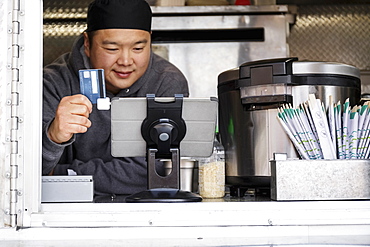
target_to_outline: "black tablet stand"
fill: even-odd
[[[191,192],[180,190],[180,154],[179,145],[186,133],[186,126],[185,122],[182,118],[183,95],[175,95],[175,101],[165,102],[155,101],[155,95],[151,94],[147,96],[147,116],[142,123],[141,130],[142,135],[147,145],[147,166],[148,190],[131,195],[126,198],[126,202],[198,202],[202,200],[200,196]],[[156,170],[155,163],[155,159],[171,159],[172,163],[172,169],[170,174],[166,176],[159,175]]]

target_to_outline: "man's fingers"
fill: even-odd
[[[75,96],[71,96],[63,98],[60,103],[58,107],[56,115],[61,114],[59,115],[68,114],[79,115],[83,116],[88,117],[89,115],[92,111],[92,105],[90,101],[85,96],[81,95],[73,95]]]
[[[78,115],[73,115],[75,116],[70,117],[67,123],[68,124],[73,126],[74,125],[78,126],[82,126],[86,128],[92,127],[91,126],[91,121],[86,117]],[[83,132],[76,132],[79,133],[83,133],[87,131],[87,129]]]
[[[49,137],[52,140],[57,143],[62,143],[67,141],[76,133],[85,133],[91,125],[91,121],[88,119],[90,114],[92,111],[92,105],[89,99],[85,96],[80,94],[80,95],[67,96],[63,98],[60,102],[56,111],[55,117],[48,131]]]
[[[88,113],[91,113],[92,111],[92,104],[90,100],[85,96],[81,94],[77,94],[77,95],[70,96],[69,102],[72,104],[79,105],[83,105],[88,108],[87,109]]]

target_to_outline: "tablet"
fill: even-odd
[[[134,98],[113,98],[111,102],[111,152],[113,157],[141,157],[146,156],[146,143],[141,134],[141,126],[144,120],[147,116],[147,98],[143,97],[138,97]],[[212,153],[216,127],[218,104],[217,98],[183,98],[182,115],[186,125],[186,133],[179,147],[181,157],[209,157]],[[174,98],[168,97],[156,97],[154,101],[161,102],[165,102],[174,101]]]

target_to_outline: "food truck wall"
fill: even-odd
[[[213,245],[217,243],[225,245],[287,243],[317,243],[325,237],[332,236],[326,243],[341,239],[343,243],[362,244],[369,243],[370,221],[370,206],[368,201],[325,202],[309,203],[300,202],[266,203],[231,202],[226,206],[221,202],[213,202],[209,204],[159,205],[144,205],[96,204],[41,204],[41,139],[41,95],[42,43],[43,2],[35,0],[0,0],[0,7],[0,166],[0,240],[9,246],[27,246],[27,241],[40,241],[45,244],[56,241],[55,246],[65,246],[73,240],[90,240],[89,245],[102,244],[110,238],[109,245],[117,244],[118,239],[142,239],[144,234],[148,240],[156,239],[155,243],[170,246],[180,239],[189,245],[195,246],[200,244]],[[369,70],[368,27],[369,4],[346,5],[303,5],[299,7],[295,24],[290,27],[288,41],[290,54],[304,59],[327,60],[349,63],[359,67],[366,77]],[[337,30],[329,36],[335,42],[324,42],[334,48],[333,52],[324,53],[329,49],[316,41],[328,36],[322,30]],[[168,235],[164,230],[180,230],[171,232],[170,241],[162,241]],[[320,35],[311,41],[301,38]],[[281,236],[295,235],[295,239],[285,239]],[[354,28],[344,27],[349,19]],[[50,49],[44,42],[44,51]],[[342,23],[339,27],[335,23]]]

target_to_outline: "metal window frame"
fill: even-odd
[[[0,4],[1,20],[1,46],[0,54],[2,67],[0,71],[0,87],[4,89],[0,96],[1,101],[0,106],[1,111],[0,119],[2,128],[0,133],[2,150],[0,160],[0,171],[5,179],[1,179],[0,186],[5,189],[0,198],[0,206],[3,212],[0,217],[1,227],[8,227],[29,226],[31,214],[40,210],[41,174],[41,133],[42,99],[42,1],[38,0],[29,1],[23,0],[1,0]]]
[[[192,233],[189,238],[195,239],[212,238],[216,241],[231,234],[235,231],[238,243],[245,241],[244,234],[252,231],[247,237],[286,236],[303,236],[303,242],[310,242],[313,236],[340,236],[349,229],[352,236],[354,231],[365,241],[369,240],[368,234],[370,223],[370,201],[356,201],[330,202],[326,201],[308,202],[217,202],[170,204],[161,204],[77,203],[41,204],[41,173],[42,79],[42,0],[0,0],[0,14],[7,13],[0,16],[0,39],[1,43],[0,50],[0,171],[0,188],[5,190],[0,190],[0,240],[7,239],[15,240],[24,239],[35,239],[34,233],[37,232],[37,238],[43,240],[57,239],[64,242],[68,232],[70,239],[80,233],[79,239],[85,238],[102,240],[101,234],[112,232],[105,238],[114,237],[124,239],[138,239],[147,233],[152,238],[169,237],[166,230],[176,228]],[[29,228],[33,230],[15,231],[4,228]],[[211,234],[199,233],[201,229],[212,229]],[[92,234],[84,229],[94,229],[97,234]],[[294,232],[286,232],[287,228],[294,228]],[[186,236],[181,230],[177,237]],[[330,231],[322,233],[323,228]],[[339,233],[334,231],[340,227]],[[15,73],[18,68],[19,74]]]

